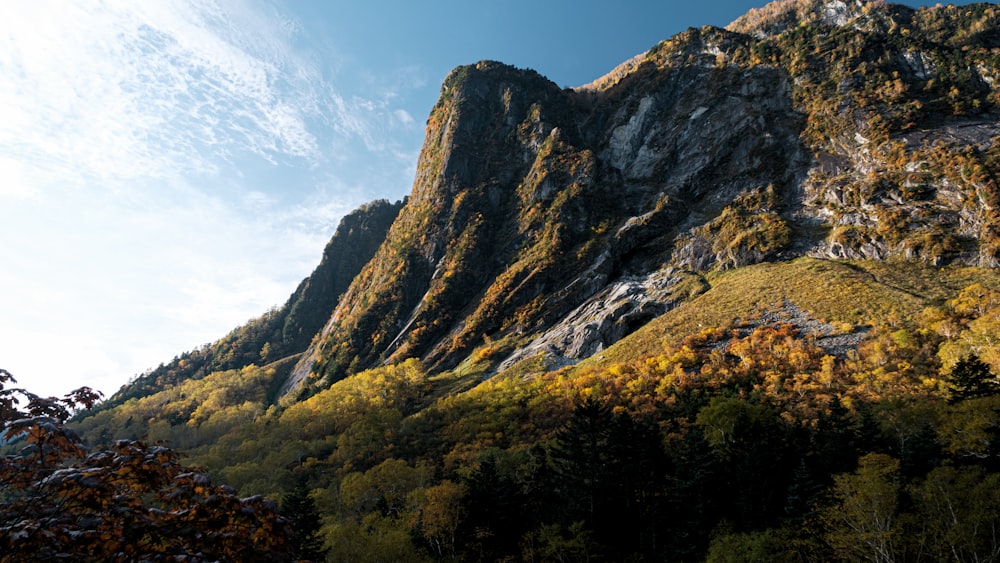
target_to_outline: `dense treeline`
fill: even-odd
[[[42,443],[64,427],[40,419],[47,402],[23,421],[0,400],[9,441],[34,424],[33,449],[3,458],[0,500],[27,511],[36,497],[87,538],[90,513],[77,518],[76,494],[92,475],[111,480],[96,509],[117,515],[121,499],[150,517],[139,545],[187,554],[207,547],[169,544],[158,523],[191,532],[230,524],[274,540],[274,553],[334,561],[856,561],[1000,560],[1000,345],[1000,282],[993,271],[941,266],[972,256],[995,266],[1000,246],[998,144],[988,136],[966,145],[921,142],[920,129],[988,115],[997,108],[998,9],[988,4],[916,11],[877,2],[865,2],[855,26],[825,24],[814,0],[787,0],[747,17],[745,35],[714,29],[692,30],[661,44],[621,80],[639,82],[677,63],[712,69],[764,66],[787,73],[807,144],[819,163],[804,181],[832,218],[826,242],[907,257],[915,262],[843,262],[804,259],[698,274],[698,291],[624,340],[577,365],[555,369],[536,357],[495,374],[496,363],[569,307],[550,294],[564,265],[591,264],[612,229],[576,197],[586,186],[567,179],[588,177],[599,157],[573,148],[571,132],[550,135],[540,128],[544,103],[522,108],[514,137],[487,138],[490,149],[516,143],[538,147],[538,156],[517,192],[516,230],[535,237],[531,245],[502,247],[509,237],[484,210],[498,191],[487,173],[449,199],[430,193],[394,228],[404,236],[374,252],[399,207],[382,204],[384,231],[348,270],[363,274],[354,290],[360,306],[343,312],[354,330],[321,342],[318,367],[304,397],[276,397],[295,357],[327,320],[339,294],[314,274],[285,306],[145,376],[72,426],[84,439]],[[790,217],[785,193],[764,184],[730,201],[692,235],[711,241],[711,251],[777,259],[804,234]],[[244,501],[227,489],[209,489],[207,476],[236,488],[263,518],[249,525],[218,520],[187,521],[186,503],[207,504],[213,490],[232,508]],[[444,165],[446,135],[428,145],[418,174],[429,174]],[[138,457],[159,463],[153,482],[131,482]],[[184,470],[168,446],[182,451],[208,474]],[[21,522],[4,522],[4,542],[22,539]],[[412,317],[413,332],[401,341],[398,314]],[[493,279],[473,301],[468,280]],[[499,247],[519,262],[484,262]],[[262,499],[282,499],[283,521]],[[428,123],[453,123],[441,106]],[[563,189],[542,199],[547,177]],[[442,224],[431,224],[431,210],[447,208]],[[471,310],[466,323],[453,332],[447,324]],[[62,451],[52,464],[33,464],[50,452]],[[593,208],[614,209],[607,194]],[[448,248],[427,262],[442,240]],[[510,103],[497,91],[493,105]],[[407,281],[430,280],[424,290]]]
[[[215,374],[86,418],[75,427],[88,439],[98,441],[109,427],[181,447],[218,480],[234,485],[243,493],[278,497],[304,486],[324,519],[320,532],[331,561],[421,560],[729,560],[742,553],[763,560],[938,560],[944,552],[983,558],[996,549],[991,528],[1000,524],[1000,493],[989,487],[1000,475],[995,429],[1000,427],[997,348],[990,343],[1000,317],[1000,288],[977,282],[921,305],[904,302],[913,315],[891,313],[881,322],[855,326],[834,317],[821,321],[783,301],[763,308],[755,315],[661,344],[657,353],[632,358],[609,351],[606,360],[546,374],[525,367],[482,382],[483,367],[469,364],[449,373],[431,374],[416,360],[360,373],[302,401],[279,406],[268,403],[262,391],[274,371],[255,367]],[[835,279],[826,271],[802,285],[815,288]],[[973,271],[954,272],[955,279],[969,279]],[[886,303],[870,303],[865,311],[879,311]],[[789,298],[800,298],[797,288],[786,287]],[[691,308],[714,315],[704,303]]]

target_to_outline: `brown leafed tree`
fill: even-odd
[[[239,498],[231,488],[212,484],[207,474],[182,466],[177,453],[163,446],[123,440],[106,450],[88,452],[77,436],[64,424],[75,408],[91,408],[101,396],[87,387],[76,390],[62,399],[43,398],[19,388],[7,388],[16,381],[7,370],[0,370],[0,431],[7,453],[0,457],[0,562],[65,560],[82,561],[286,561],[294,560],[287,521],[280,517],[272,502],[260,496]]]

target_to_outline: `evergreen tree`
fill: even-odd
[[[588,398],[575,406],[574,411],[566,426],[559,433],[551,453],[555,471],[561,483],[560,491],[570,510],[568,521],[583,520],[593,527],[601,511],[602,505],[615,479],[609,474],[612,422],[611,408],[596,400]]]
[[[799,460],[788,488],[784,511],[787,520],[801,525],[811,515],[817,500],[821,497],[824,489],[812,474],[804,457]]]
[[[627,412],[614,413],[608,405],[592,398],[588,398],[578,403],[566,425],[558,434],[550,450],[554,480],[553,489],[562,500],[556,504],[563,509],[560,515],[565,530],[580,522],[609,560],[656,558],[658,531],[664,506],[664,491],[666,487],[667,458],[658,426],[651,419],[635,418]]]
[[[281,515],[290,521],[292,532],[292,544],[298,557],[303,560],[324,561],[328,550],[323,548],[323,540],[319,533],[321,521],[314,499],[310,496],[308,487],[303,479],[299,479],[294,488],[283,496],[279,511]]]
[[[501,466],[501,460],[495,455],[484,455],[477,468],[465,481],[468,491],[465,506],[467,516],[464,525],[469,542],[461,548],[466,552],[461,559],[496,560],[507,560],[515,556],[518,548],[516,540],[529,531],[530,519],[523,513],[527,503],[517,479]]]
[[[728,501],[721,483],[726,469],[719,461],[705,437],[701,428],[696,426],[685,434],[678,448],[672,452],[673,469],[670,478],[672,486],[664,517],[668,533],[663,534],[670,560],[699,560],[708,546],[711,531],[718,525]]]
[[[1000,383],[992,373],[989,366],[981,360],[976,354],[972,353],[958,361],[952,368],[948,383],[949,389],[951,393],[950,402],[954,403],[969,399],[988,396],[1000,393]]]

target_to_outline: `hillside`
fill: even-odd
[[[538,73],[486,60],[451,72],[431,113],[411,195],[402,203],[375,202],[344,218],[317,269],[282,306],[221,339],[142,376],[73,425],[86,442],[100,446],[121,438],[164,441],[241,493],[279,497],[304,484],[323,516],[322,536],[333,560],[730,561],[736,554],[767,561],[990,559],[1000,552],[993,530],[1000,525],[999,481],[1000,351],[995,338],[1000,316],[1000,143],[1000,8],[992,4],[920,9],[871,1],[780,0],[720,28],[688,29],[581,89],[561,89]]]
[[[452,368],[487,341],[496,362],[622,280],[653,276],[663,266],[703,272],[798,256],[887,260],[900,258],[935,264],[997,265],[996,113],[996,46],[986,30],[995,16],[992,5],[975,6],[960,14],[949,8],[919,11],[874,2],[836,10],[815,2],[779,2],[732,25],[741,30],[759,20],[755,33],[696,28],[662,43],[594,87],[564,92],[536,74],[488,62],[456,69],[443,85],[441,98],[431,115],[412,196],[382,248],[341,300],[316,349],[303,361],[326,385],[356,371],[417,356],[436,370]],[[647,320],[670,305],[654,297],[629,304]],[[604,340],[631,330],[617,321]],[[790,18],[801,23],[786,30],[779,23]]]
[[[530,551],[574,557],[589,549],[602,549],[613,560],[626,553],[645,553],[649,559],[699,560],[715,536],[741,550],[770,541],[769,560],[830,560],[827,532],[849,534],[832,523],[805,525],[827,508],[835,474],[850,474],[859,458],[872,451],[902,462],[908,484],[931,487],[930,470],[940,478],[952,463],[962,468],[961,480],[995,468],[993,433],[1000,395],[981,393],[953,402],[955,365],[974,348],[996,367],[1000,350],[984,344],[995,333],[1000,304],[1000,279],[990,270],[806,259],[741,268],[705,278],[700,295],[660,317],[601,354],[573,368],[544,373],[525,363],[483,382],[481,368],[434,373],[415,359],[351,376],[305,400],[274,407],[263,392],[276,370],[254,367],[212,374],[89,417],[74,427],[90,442],[114,428],[116,437],[166,441],[245,494],[277,495],[305,476],[320,508],[332,519],[323,531],[336,557],[471,560],[478,551],[493,559]],[[601,506],[596,514],[579,502],[588,500]],[[964,488],[955,482],[954,494],[980,494]],[[863,294],[845,308],[844,296]],[[720,423],[733,435],[716,436]],[[1000,502],[993,491],[982,502]]]

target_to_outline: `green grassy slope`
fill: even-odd
[[[907,262],[879,262],[869,261],[847,262],[803,258],[789,262],[765,263],[708,275],[704,280],[709,289],[647,325],[610,348],[598,358],[590,359],[585,365],[627,361],[633,357],[658,353],[666,343],[675,342],[704,328],[730,326],[736,319],[746,319],[788,301],[819,320],[849,331],[856,326],[883,323],[888,319],[906,319],[912,322],[924,308],[941,305],[958,294],[961,289],[976,283],[981,283],[995,290],[1000,290],[1000,278],[994,271],[977,268],[939,268]]]

